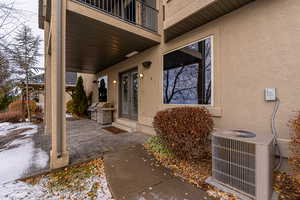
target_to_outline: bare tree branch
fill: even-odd
[[[40,47],[41,43],[41,39],[37,36],[34,36],[30,27],[26,26],[22,26],[22,27],[17,33],[13,43],[5,47],[6,52],[8,52],[9,56],[9,60],[12,65],[12,70],[14,74],[20,78],[22,78],[26,85],[27,109],[28,117],[30,122],[31,115],[30,117],[29,101],[30,97],[29,96],[29,84],[32,79],[36,74],[37,70],[37,66],[36,66],[39,62],[38,58],[42,55],[39,52]]]

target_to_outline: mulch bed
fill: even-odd
[[[127,131],[121,129],[111,126],[109,127],[104,127],[103,129],[110,132],[110,133],[114,134],[118,134],[127,133]]]

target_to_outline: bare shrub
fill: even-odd
[[[0,122],[10,122],[14,123],[19,122],[22,118],[22,113],[17,111],[13,112],[10,112],[0,113]]]
[[[182,159],[191,160],[196,160],[206,158],[209,156],[209,148],[206,148],[210,145],[209,136],[213,129],[214,123],[211,115],[208,110],[204,107],[181,107],[177,108],[173,108],[158,112],[154,119],[153,125],[157,134],[162,140],[165,146],[173,153],[178,157]]]

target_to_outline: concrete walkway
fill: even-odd
[[[182,181],[179,179],[171,175],[170,171],[163,167],[154,165],[154,158],[146,152],[142,145],[137,145],[129,148],[129,149],[118,152],[104,154],[104,164],[106,176],[113,196],[116,200],[191,200],[212,199],[204,192],[190,184]]]

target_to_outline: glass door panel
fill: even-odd
[[[132,103],[131,112],[132,110],[131,116],[133,119],[137,119],[138,117],[138,73],[139,72],[135,71],[131,73],[131,78],[132,92],[131,99],[132,97],[131,105]]]
[[[125,117],[129,116],[129,78],[128,74],[122,74],[121,77],[121,103],[121,114],[124,118]]]
[[[137,120],[138,118],[138,86],[139,88],[138,81],[138,74],[137,69],[135,69],[120,74],[120,96],[119,100],[120,106],[120,117],[129,118],[127,119]]]

